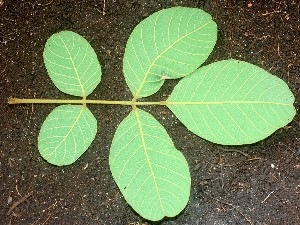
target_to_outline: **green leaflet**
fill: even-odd
[[[69,165],[76,161],[88,148],[94,139],[97,132],[97,121],[88,108],[76,105],[63,105],[56,108],[48,115],[41,128],[38,139],[38,146],[41,156],[50,163],[58,166]]]
[[[47,41],[44,51],[44,62],[50,77],[57,88],[65,93],[76,96],[88,96],[95,88],[99,83],[101,79],[101,68],[96,55],[93,49],[87,41],[82,36],[70,31],[62,31],[52,35]]]
[[[205,61],[211,52],[216,42],[217,36],[217,28],[216,24],[208,13],[196,8],[173,7],[168,9],[162,10],[153,14],[137,25],[127,42],[123,63],[123,69],[125,78],[128,85],[135,98],[145,97],[153,94],[159,90],[165,79],[173,79],[183,77],[191,73]]]
[[[167,101],[167,105],[184,125],[190,130],[196,134],[212,142],[225,145],[238,145],[254,143],[270,135],[275,131],[289,123],[293,118],[296,112],[293,105],[294,97],[285,82],[262,69],[246,62],[234,60],[226,60],[214,63],[199,69],[190,76],[184,78],[180,81]]]
[[[156,221],[161,219],[165,216],[171,217],[175,216],[183,210],[187,203],[189,198],[191,181],[188,165],[184,157],[174,146],[172,141],[164,129],[157,120],[147,113],[139,109],[135,109],[125,118],[119,126],[115,134],[111,147],[109,159],[110,166],[114,179],[125,198],[135,211],[148,220]]]

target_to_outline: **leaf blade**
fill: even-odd
[[[44,159],[50,163],[58,166],[69,165],[75,162],[88,148],[94,139],[97,132],[97,122],[95,118],[88,108],[76,105],[62,105],[57,107],[48,115],[41,128],[38,139],[38,148],[41,155]]]
[[[145,97],[154,94],[161,86],[165,79],[174,79],[188,75],[197,68],[205,61],[212,50],[216,41],[217,35],[216,25],[209,14],[199,9],[179,7],[175,7],[163,10],[153,14],[138,25],[136,27],[128,40],[123,61],[123,68],[125,79],[129,87],[135,98]]]
[[[51,36],[47,41],[43,52],[44,61],[48,74],[55,85],[59,90],[65,93],[76,96],[88,96],[94,90],[101,80],[101,67],[98,61],[97,56],[90,44],[81,36],[74,32],[70,31],[61,31]]]
[[[177,215],[186,205],[189,198],[190,186],[190,178],[188,166],[184,157],[174,146],[170,138],[163,127],[149,114],[141,110],[137,109],[129,114],[118,127],[112,143],[109,160],[111,170],[114,178],[119,188],[126,200],[133,208],[137,212],[145,218],[154,221],[160,220],[165,216],[171,217]],[[176,162],[176,168],[173,167]]]
[[[284,126],[290,122],[295,114],[295,110],[293,106],[294,97],[285,82],[262,69],[249,63],[236,60],[223,60],[198,69],[194,74],[181,80],[175,88],[168,100],[167,105],[184,125],[195,134],[208,140],[219,144],[232,145],[250,144],[266,138],[278,129]]]

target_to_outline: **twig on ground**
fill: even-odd
[[[287,82],[290,83],[290,67],[294,65],[292,64],[291,62],[288,66],[287,78]]]
[[[106,11],[106,0],[103,0],[104,5],[103,6],[102,15],[105,15],[106,14],[105,9]]]
[[[54,0],[49,1],[51,2],[45,4],[44,6],[47,6],[51,4]]]
[[[21,198],[22,196],[19,191],[18,189],[18,185],[16,184],[15,188],[17,193]],[[17,180],[16,181],[17,183]]]
[[[46,224],[46,223],[50,218],[52,214],[50,214],[52,213],[48,214],[48,216],[45,221],[40,225],[42,225]]]
[[[103,0],[103,6],[102,11],[100,11],[100,10],[96,8],[96,10],[100,13],[102,13],[103,16],[106,15],[106,0]]]
[[[232,164],[225,164],[222,166],[227,167],[231,167],[248,161],[260,160],[262,158],[258,157],[253,157],[255,158],[252,158],[240,161],[236,163]]]
[[[106,7],[106,0],[103,0],[103,5],[102,12],[101,12],[104,17],[106,13],[106,11],[105,13]],[[98,10],[99,12],[101,11],[99,10]]]
[[[273,191],[271,192],[267,195],[267,197],[260,203],[263,203],[269,198],[272,193],[274,193],[274,191]]]
[[[267,12],[262,14],[260,14],[264,16],[269,15],[275,13],[280,13],[282,11],[273,11],[271,12]]]
[[[243,35],[247,37],[250,36],[254,37],[254,39],[261,40],[263,40],[269,38],[274,38],[274,37],[268,34],[263,36],[261,36],[259,37],[251,33],[247,32],[246,31]]]
[[[51,204],[48,208],[43,210],[43,212],[48,211],[47,217],[46,218],[44,222],[40,223],[39,224],[44,225],[42,224],[46,224],[46,223],[51,217],[53,213],[54,212],[50,211],[52,208],[56,207],[57,203],[56,199],[55,202],[56,203]],[[33,225],[37,224],[37,222],[41,220],[41,218],[38,219],[34,222],[31,224],[29,225]]]
[[[283,60],[283,57],[282,59],[280,52],[281,54],[280,50],[280,46],[278,41],[277,48],[277,52],[279,57]]]
[[[6,215],[10,215],[13,210],[19,205],[25,201],[34,194],[32,193],[34,192],[30,192],[30,193],[20,199],[12,205],[6,214]]]

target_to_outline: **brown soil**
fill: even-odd
[[[124,200],[112,178],[108,163],[110,145],[115,131],[119,123],[130,111],[130,107],[118,106],[89,106],[99,122],[98,135],[89,150],[73,165],[65,167],[56,167],[49,164],[40,157],[37,148],[37,136],[42,123],[55,105],[7,105],[7,98],[11,96],[27,98],[71,98],[55,88],[48,76],[44,67],[42,55],[44,45],[49,35],[62,30],[72,30],[84,36],[91,44],[96,51],[103,70],[103,77],[101,83],[90,97],[91,99],[130,100],[132,96],[124,80],[122,72],[122,59],[126,42],[134,27],[143,19],[152,13],[161,9],[178,5],[203,9],[212,15],[219,27],[218,41],[212,54],[205,64],[224,59],[233,58],[250,62],[263,68],[286,81],[296,97],[295,107],[299,109],[300,86],[300,2],[296,0],[243,1],[233,0],[112,0],[102,1],[32,0],[26,1],[0,0],[0,94],[1,98],[0,143],[0,224],[111,224],[115,225],[136,224],[152,224],[138,216]],[[177,148],[181,150],[187,159],[191,169],[192,185],[190,200],[185,210],[178,217],[166,219],[156,224],[246,224],[291,225],[300,224],[300,118],[297,114],[293,122],[268,138],[253,145],[238,147],[225,147],[210,143],[194,135],[186,129],[166,107],[155,106],[143,108],[155,116],[166,128]],[[166,83],[160,91],[148,100],[164,100],[178,81],[171,81]],[[20,203],[11,212],[10,208],[16,203]]]

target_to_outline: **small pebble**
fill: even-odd
[[[10,196],[9,195],[7,203],[10,204],[11,204],[12,200],[12,197]]]
[[[274,170],[275,166],[274,164],[273,164],[271,164],[271,168],[273,168]]]

